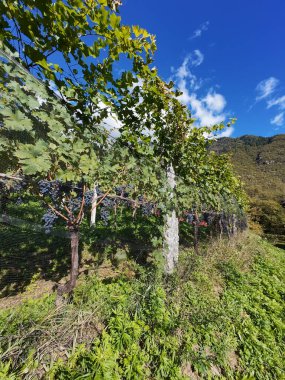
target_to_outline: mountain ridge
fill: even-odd
[[[285,236],[285,134],[278,134],[273,136],[267,137],[252,135],[244,135],[236,138],[228,137],[224,137],[217,140],[213,143],[211,149],[219,154],[230,154],[230,159],[237,174],[241,179],[243,183],[250,200],[250,213],[253,221],[258,223],[262,226],[264,233],[283,235]]]

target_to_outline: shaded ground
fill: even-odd
[[[24,230],[14,226],[10,226],[0,225],[0,297],[5,297],[18,294],[22,292],[36,279],[40,279],[55,282],[67,274],[67,270],[69,261],[69,240],[61,237],[49,236],[44,233],[34,231]]]
[[[53,230],[51,234],[46,234],[40,222],[40,211],[32,204],[23,206],[24,210],[12,209],[8,220],[0,222],[0,307],[6,308],[10,305],[17,305],[27,298],[35,298],[51,291],[55,285],[67,281],[70,265],[70,241],[63,225]],[[161,248],[156,248],[154,243],[160,235],[159,227],[161,220],[154,218],[143,218],[139,216],[135,218],[127,214],[124,218],[124,224],[119,221],[111,220],[108,226],[103,226],[100,220],[95,229],[89,227],[87,219],[81,226],[80,239],[80,273],[86,275],[95,274],[107,281],[117,276],[119,267],[120,273],[124,272],[127,277],[132,277],[134,272],[129,268],[122,268],[121,264],[127,260],[134,262],[144,267],[151,267],[157,255],[161,258]],[[185,247],[193,247],[193,226],[181,222],[181,244]],[[208,231],[201,228],[199,236],[203,242]],[[34,293],[29,291],[34,288]]]
[[[47,281],[54,284],[62,280],[68,275],[70,266],[70,241],[63,225],[49,234],[45,233],[41,224],[40,213],[34,204],[24,206],[25,210],[10,210],[9,216],[0,220],[0,298],[19,295],[37,280]],[[123,226],[113,221],[106,227],[99,223],[95,229],[90,229],[87,219],[81,226],[79,251],[80,257],[80,269],[85,272],[97,270],[103,262],[109,259],[115,268],[121,260],[129,258],[143,265],[147,265],[147,258],[153,250],[152,238],[157,232],[157,226],[145,219],[134,219],[128,216]]]
[[[50,281],[41,280],[37,280],[27,288],[25,292],[13,296],[3,297],[5,298],[0,298],[0,309],[2,310],[18,306],[19,305],[28,300],[33,299],[37,299],[42,297],[47,294],[51,293],[55,284],[54,282]]]
[[[14,307],[18,306],[29,300],[35,300],[40,298],[53,292],[57,283],[58,282],[54,281],[39,279],[35,277],[33,281],[20,293],[12,295],[12,294],[9,295],[0,299],[0,310],[8,309]],[[116,268],[110,261],[106,261],[96,268],[90,266],[86,264],[81,268],[78,280],[78,285],[80,285],[84,280],[85,275],[96,275],[100,279],[107,283],[112,281],[114,279],[123,274],[128,278],[131,278],[135,276],[135,273],[131,265],[127,262],[122,262]],[[67,279],[67,277],[62,277],[59,282],[65,282]]]

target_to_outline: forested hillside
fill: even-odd
[[[250,197],[251,213],[253,221],[260,223],[265,233],[284,235],[285,233],[285,135],[281,134],[271,137],[263,137],[247,135],[237,138],[222,138],[216,141],[212,147],[212,149],[219,153],[230,153],[232,162],[237,172],[240,176],[245,185],[245,189]]]

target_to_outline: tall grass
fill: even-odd
[[[95,275],[81,279],[81,283],[75,291],[73,302],[58,309],[54,305],[54,296],[50,295],[38,300],[30,301],[17,308],[0,312],[0,349],[2,362],[0,373],[0,378],[37,379],[208,379],[216,378],[233,379],[284,379],[285,370],[283,356],[285,351],[284,338],[285,325],[284,316],[285,253],[252,234],[242,234],[235,242],[221,241],[214,242],[198,256],[189,248],[182,253],[177,273],[170,277],[164,277],[158,265],[151,270],[133,264],[132,269],[136,276],[128,276],[126,272],[111,280],[98,279]]]

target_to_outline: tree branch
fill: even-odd
[[[47,203],[48,207],[57,215],[64,219],[65,221],[69,222],[69,219],[66,217],[52,206],[51,204]]]
[[[5,178],[19,181],[23,181],[23,178],[13,176],[2,173],[0,173],[0,177],[3,178]]]
[[[80,210],[78,214],[78,216],[76,220],[76,223],[80,223],[78,222],[82,219],[84,204],[85,206],[85,193],[86,187],[87,186],[83,185],[83,193],[81,205]]]

